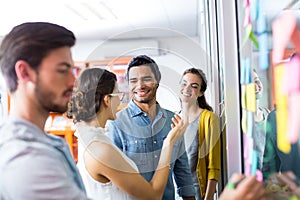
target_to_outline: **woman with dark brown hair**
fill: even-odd
[[[211,106],[206,101],[204,94],[207,88],[207,81],[205,75],[201,69],[191,68],[184,71],[180,83],[180,88],[179,95],[182,105],[183,115],[188,115],[189,121],[189,125],[185,134],[185,141],[190,167],[192,173],[196,194],[196,199],[200,200],[204,199],[209,200],[213,199],[220,172],[220,131],[219,118],[214,114]]]

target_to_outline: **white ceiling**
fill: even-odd
[[[0,0],[0,37],[9,32],[13,26],[24,22],[41,21],[45,21],[59,24],[64,26],[73,31],[78,39],[107,39],[113,37],[118,39],[131,38],[162,37],[175,35],[179,33],[192,37],[198,35],[198,0],[51,0],[47,1],[41,0]]]
[[[190,37],[198,36],[199,26],[199,14],[202,10],[200,2],[205,2],[205,0],[51,0],[47,1],[43,0],[0,0],[0,38],[11,30],[12,27],[23,22],[44,21],[60,24],[68,28],[73,31],[78,39],[97,39],[101,40],[110,39],[132,39],[179,36],[177,34],[183,34]],[[261,0],[264,12],[267,16],[269,23],[279,14],[281,10],[289,5],[294,9],[299,9],[299,0]],[[242,4],[245,0],[239,0]]]

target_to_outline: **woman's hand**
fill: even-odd
[[[173,144],[182,137],[185,132],[185,131],[189,124],[187,119],[186,118],[184,122],[179,115],[175,114],[173,118],[172,117],[173,124],[171,124],[171,128],[172,128],[169,133],[166,139],[164,140],[170,142],[170,144]]]

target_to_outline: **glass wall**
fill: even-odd
[[[278,18],[280,18],[284,10],[295,9],[299,1],[283,1],[259,0],[253,1],[245,0],[239,0],[236,5],[237,11],[238,40],[239,72],[238,76],[240,96],[241,118],[242,144],[243,172],[248,175],[254,174],[265,183],[268,195],[274,195],[282,199],[290,195],[283,191],[280,195],[279,192],[283,187],[276,178],[275,173],[279,172],[292,171],[297,175],[299,172],[299,163],[298,141],[291,142],[287,137],[290,134],[288,130],[292,130],[289,120],[293,120],[290,115],[293,108],[288,96],[283,92],[282,88],[288,65],[293,62],[290,58],[294,52],[293,46],[287,43],[287,49],[282,54],[280,62],[274,63],[272,58],[274,54],[274,45],[277,41],[280,34],[284,37],[284,32],[289,30],[287,25],[286,31],[283,26],[293,22],[289,20],[280,22],[281,27],[274,32],[274,24]],[[273,184],[277,184],[277,189],[271,191],[269,186]]]

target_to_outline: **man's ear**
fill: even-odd
[[[106,107],[110,106],[110,103],[111,99],[109,95],[105,95],[103,99],[103,105]]]
[[[35,82],[36,77],[36,73],[34,69],[31,68],[27,62],[23,60],[20,60],[16,62],[15,67],[16,74],[19,81],[31,81]]]

